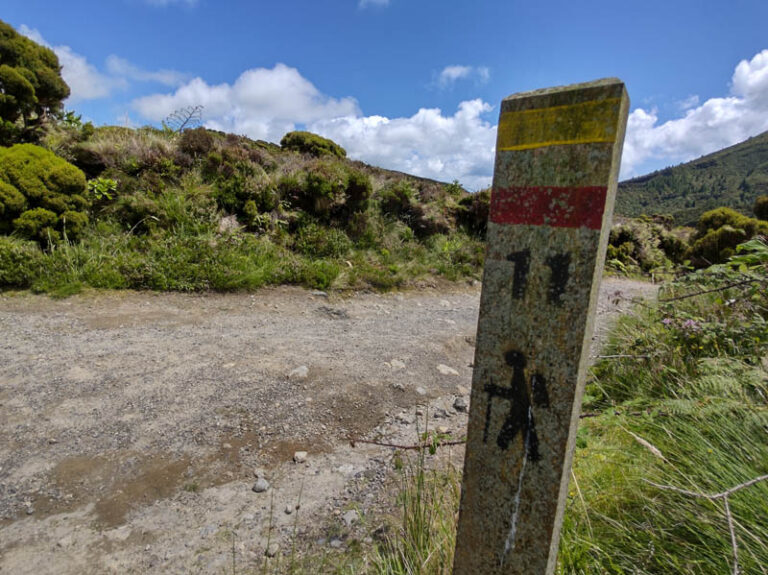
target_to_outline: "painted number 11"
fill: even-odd
[[[569,268],[571,257],[570,253],[554,254],[546,258],[545,263],[550,269],[550,280],[547,292],[548,302],[558,306],[562,304],[561,297],[565,291],[569,278]],[[508,254],[506,260],[514,264],[512,287],[512,299],[524,299],[530,267],[531,254],[529,248]]]

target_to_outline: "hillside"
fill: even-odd
[[[768,194],[768,131],[743,142],[692,161],[619,183],[616,212],[620,216],[636,217],[642,215],[671,214],[677,224],[693,224],[704,211],[723,206],[730,207],[746,215],[751,215],[752,207],[757,196]]]
[[[184,291],[253,289],[270,284],[297,284],[317,288],[363,288],[388,289],[441,278],[451,280],[479,276],[489,193],[471,194],[456,183],[448,184],[374,167],[347,158],[345,150],[330,140],[305,132],[290,132],[279,145],[199,128],[177,133],[168,129],[105,127],[95,128],[69,116],[51,127],[38,146],[24,144],[1,149],[0,182],[6,181],[5,212],[0,211],[0,288],[25,288],[64,295],[86,287]]]

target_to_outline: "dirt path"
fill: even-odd
[[[0,297],[0,569],[0,573],[202,573],[231,572],[234,534],[236,563],[245,571],[261,563],[269,539],[287,553],[294,528],[302,542],[339,553],[355,539],[369,544],[381,492],[391,479],[391,452],[374,446],[349,447],[349,436],[415,437],[416,410],[428,409],[436,424],[461,437],[467,414],[453,407],[456,397],[468,393],[480,288],[471,287],[388,295],[358,294],[344,299],[292,288],[267,289],[252,295],[203,295],[120,293],[82,296],[59,301],[33,296]],[[649,296],[655,287],[639,282],[611,279],[603,281],[596,332],[601,335],[617,309],[615,294]],[[263,494],[252,491],[257,473],[271,484]],[[294,462],[296,451],[307,451],[306,461]]]

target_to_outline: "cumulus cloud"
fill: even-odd
[[[172,93],[148,96],[134,101],[133,108],[148,120],[159,121],[175,110],[188,106],[203,105],[207,127],[277,142],[285,132],[298,128],[311,130],[334,140],[346,148],[350,157],[388,168],[446,181],[456,179],[473,190],[490,185],[493,167],[496,126],[486,119],[492,107],[480,99],[463,101],[452,115],[435,108],[420,108],[413,116],[392,118],[378,115],[363,115],[354,99],[329,97],[323,94],[294,68],[279,64],[271,69],[259,68],[246,71],[232,84],[210,85],[200,78],[187,81]],[[768,129],[768,49],[736,65],[729,95],[700,102],[690,97],[685,104],[681,117],[660,123],[658,110],[638,108],[630,113],[622,163],[622,177],[631,177],[653,165],[667,165],[688,160],[741,141]],[[477,73],[478,68],[453,66],[445,73],[455,81]]]
[[[363,115],[353,98],[333,98],[323,94],[294,68],[279,63],[273,69],[258,68],[246,71],[231,84],[210,85],[199,77],[189,81],[171,93],[147,96],[133,101],[133,108],[147,120],[159,122],[176,110],[190,106],[202,105],[205,127],[276,142],[287,132],[296,129],[307,129],[333,139],[346,148],[350,157],[388,168],[446,181],[457,179],[467,186],[477,188],[490,185],[495,139],[495,127],[482,117],[492,108],[480,99],[462,102],[453,115],[445,115],[438,109],[423,108],[410,117],[394,118]]]
[[[19,27],[19,32],[37,43],[51,48],[58,57],[62,70],[62,77],[70,88],[71,94],[68,101],[73,101],[103,98],[109,96],[112,90],[126,86],[124,79],[106,76],[100,72],[81,55],[75,52],[68,46],[52,46],[48,44],[38,30],[23,25]]]
[[[174,93],[152,95],[135,100],[133,106],[144,117],[153,121],[160,121],[174,111],[187,106],[203,105],[207,126],[214,129],[245,134],[254,138],[276,141],[298,124],[304,125],[323,119],[357,115],[359,111],[356,101],[351,98],[335,99],[324,95],[295,69],[278,63],[273,69],[259,68],[247,70],[232,84],[209,85],[202,78],[195,78],[178,88]]]
[[[764,50],[749,60],[742,60],[736,67],[732,77],[729,96],[708,99],[701,104],[689,98],[690,105],[682,117],[659,123],[658,110],[637,108],[629,116],[622,166],[622,178],[639,175],[642,164],[662,161],[667,165],[687,161],[739,142],[768,129],[768,50]]]
[[[458,180],[464,185],[472,189],[479,189],[490,185],[494,156],[496,127],[483,119],[483,115],[491,111],[491,106],[479,99],[461,102],[453,116],[446,116],[438,109],[423,108],[411,117],[389,119],[381,116],[348,117],[319,121],[310,126],[311,130],[330,138],[344,146],[351,157],[373,164],[425,177],[446,181]]]
[[[173,87],[183,84],[188,78],[186,75],[174,70],[167,70],[147,71],[135,66],[126,60],[114,55],[110,55],[106,61],[106,66],[109,73],[114,76],[136,81],[141,82],[151,82]]]
[[[459,65],[451,65],[445,67],[439,74],[437,80],[438,87],[445,88],[451,86],[457,81],[463,79],[473,79],[479,83],[486,83],[490,78],[490,70],[486,67],[478,67]]]
[[[171,86],[177,86],[185,80],[186,76],[178,72],[170,70],[148,71],[140,69],[127,61],[114,55],[108,57],[106,63],[106,73],[99,70],[84,57],[65,45],[53,46],[49,44],[38,30],[21,25],[18,31],[37,43],[51,48],[57,56],[62,69],[61,73],[71,92],[68,102],[106,98],[116,91],[128,88],[131,82],[156,83]]]

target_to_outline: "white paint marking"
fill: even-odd
[[[530,434],[533,427],[533,419],[532,406],[528,407],[528,427],[525,439],[525,452],[523,455],[523,459],[519,477],[517,490],[514,499],[513,512],[510,529],[505,544],[504,552],[502,556],[501,565],[503,566],[505,558],[510,551],[514,550],[515,546],[516,530],[520,504],[523,483],[530,445]]]

